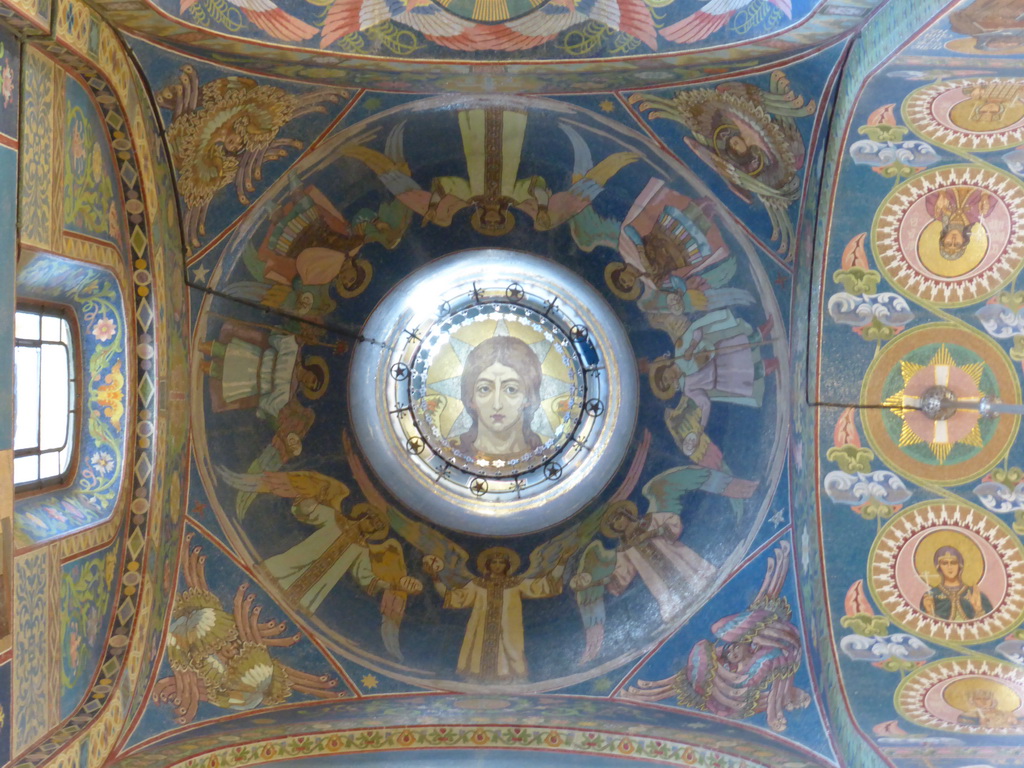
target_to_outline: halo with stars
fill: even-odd
[[[923,637],[966,645],[982,643],[1001,636],[1018,626],[1024,616],[1024,551],[1018,539],[1003,523],[987,512],[965,504],[926,502],[907,509],[892,519],[877,537],[869,558],[869,582],[872,594],[883,612],[898,626]],[[918,555],[921,548],[929,551],[939,544],[953,543],[965,554],[964,585],[978,588],[990,599],[992,611],[968,620],[952,621],[933,616],[922,610],[922,598],[932,587],[929,571],[921,572]]]
[[[995,419],[979,419],[977,413],[962,408],[945,420],[930,420],[918,409],[921,395],[931,386],[947,386],[956,397],[976,402],[982,395],[1012,404],[1021,403],[1020,386],[1012,363],[1000,347],[987,336],[959,323],[930,323],[904,332],[884,346],[868,368],[861,390],[861,402],[885,406],[862,411],[862,423],[871,448],[897,472],[917,482],[950,486],[973,480],[989,471],[1003,456],[1017,434],[1020,417],[1007,414]]]
[[[874,252],[880,269],[896,290],[917,301],[948,306],[962,306],[990,296],[1005,285],[1020,269],[1024,260],[1024,188],[1019,180],[1003,172],[977,166],[957,165],[927,171],[900,184],[886,197],[876,214],[872,228]],[[949,199],[972,205],[970,242],[960,258],[950,260],[938,254],[937,242],[943,229],[934,212],[935,201],[944,193]]]
[[[412,369],[418,370],[421,357],[426,375],[414,379],[414,414],[422,423],[420,432],[436,451],[492,475],[518,474],[543,463],[571,438],[582,411],[583,367],[569,339],[559,327],[540,314],[518,306],[495,304],[483,311],[458,313],[432,331],[421,346]],[[471,456],[460,450],[457,439],[472,427],[472,418],[461,400],[463,371],[470,352],[486,339],[503,336],[518,338],[530,347],[541,366],[540,403],[529,426],[544,442],[524,456],[507,460]]]
[[[988,78],[950,79],[915,89],[903,103],[903,117],[909,127],[921,138],[947,148],[974,152],[1007,149],[1024,143],[1024,80],[1017,78]]]

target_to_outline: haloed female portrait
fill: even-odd
[[[539,407],[542,374],[540,362],[532,349],[523,340],[510,336],[494,336],[482,342],[469,353],[461,378],[461,401],[471,420],[471,427],[452,441],[464,452],[473,456],[483,455],[495,458],[516,459],[539,447],[543,442],[530,425]]]
[[[426,385],[416,409],[426,421],[422,432],[436,453],[458,464],[487,469],[489,473],[514,474],[545,460],[571,438],[573,423],[580,413],[581,375],[579,364],[569,342],[527,318],[512,314],[474,318],[460,323],[432,350],[426,372]]]

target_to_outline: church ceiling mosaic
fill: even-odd
[[[646,140],[586,112],[555,103],[503,99],[415,103],[338,131],[290,169],[247,214],[210,267],[209,289],[196,322],[193,403],[198,469],[223,536],[256,577],[342,658],[415,685],[461,690],[542,690],[578,683],[622,664],[678,625],[741,558],[759,525],[781,468],[787,362],[780,338],[785,321],[747,238],[732,231],[722,209],[683,167],[671,169]],[[759,422],[764,445],[734,442],[725,424],[735,414]],[[734,539],[711,536],[701,521],[725,517],[735,529]],[[444,258],[454,233],[472,250]],[[575,290],[559,264],[587,277]]]
[[[791,57],[837,40],[864,22],[876,10],[879,0],[851,0],[841,3],[806,0],[738,0],[703,3],[692,0],[602,0],[580,3],[552,2],[491,3],[468,0],[391,4],[361,0],[255,5],[229,0],[191,0],[151,3],[146,0],[120,0],[105,9],[117,24],[147,40],[158,40],[180,52],[221,64],[309,82],[415,92],[552,92],[604,90],[650,84],[714,76]],[[409,66],[417,62],[431,62],[429,67]]]
[[[939,4],[888,2],[858,40],[851,38],[880,3],[783,0],[506,4],[97,0],[132,48],[80,1],[0,3],[22,31],[52,26],[53,38],[26,44],[0,33],[0,174],[21,175],[18,235],[26,251],[76,258],[76,273],[41,254],[20,272],[25,287],[104,295],[123,312],[82,316],[99,362],[87,467],[122,479],[120,513],[69,536],[70,507],[14,517],[15,558],[2,571],[12,610],[12,653],[0,649],[0,762],[10,750],[16,766],[199,766],[406,762],[412,765],[538,760],[720,766],[990,768],[1024,764],[1024,457],[1017,454],[1021,403],[1024,94],[1020,16],[995,0],[965,0],[917,30]],[[107,266],[110,277],[85,279],[86,261]],[[112,450],[101,425],[118,421],[120,443]]]
[[[864,733],[897,765],[959,766],[966,762],[1003,765],[1020,763],[1021,681],[1022,561],[1018,447],[1021,359],[1017,320],[1020,168],[1017,161],[1020,81],[999,64],[1020,47],[1020,26],[999,3],[964,3],[928,29],[864,85],[850,118],[832,134],[841,138],[843,155],[827,236],[828,259],[822,271],[821,351],[816,399],[829,405],[820,411],[820,475],[823,542],[833,625],[849,707]],[[1012,412],[985,414],[978,404],[1004,404]],[[943,59],[942,71],[921,66]],[[865,216],[840,214],[853,207]],[[937,394],[938,411],[927,407]]]

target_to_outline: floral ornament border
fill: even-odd
[[[131,491],[130,511],[122,534],[126,545],[114,599],[116,606],[107,646],[96,667],[104,673],[88,691],[81,705],[65,719],[66,727],[56,730],[18,760],[19,768],[34,768],[53,759],[56,753],[70,745],[72,754],[80,755],[75,737],[98,721],[88,740],[88,760],[104,758],[115,736],[111,723],[124,719],[127,694],[118,682],[123,673],[137,676],[142,656],[126,653],[138,619],[144,621],[149,612],[138,577],[144,573],[151,522],[151,497],[155,490],[154,461],[158,440],[152,438],[137,442],[124,459],[134,463],[127,490]],[[66,2],[68,14],[74,17],[75,27],[64,17],[55,42],[47,43],[44,50],[64,67],[80,74],[100,108],[102,123],[112,139],[128,141],[129,149],[117,153],[115,162],[124,200],[142,200],[144,195],[142,173],[152,170],[138,161],[148,159],[137,154],[140,140],[129,134],[129,126],[134,127],[123,104],[126,88],[115,88],[106,77],[113,77],[117,82],[130,80],[131,70],[114,49],[101,42],[99,65],[82,58],[73,47],[80,44],[83,51],[87,41],[76,39],[92,24],[100,24],[82,4]],[[134,294],[133,332],[144,338],[155,332],[157,313],[151,290],[150,214],[144,211],[128,225]],[[147,344],[137,346],[133,357],[135,369],[135,418],[139,426],[150,430],[157,391],[158,354]],[[99,75],[96,66],[108,66],[113,74]],[[139,113],[140,105],[129,103],[133,115]]]
[[[64,303],[74,309],[80,331],[78,338],[82,365],[81,378],[76,384],[81,391],[81,414],[78,426],[78,467],[70,487],[21,499],[16,505],[15,526],[16,543],[20,546],[46,541],[110,519],[114,513],[123,485],[125,430],[125,401],[128,396],[126,320],[123,295],[114,273],[103,267],[84,264],[40,252],[19,275],[19,288],[24,296]]]
[[[283,737],[242,745],[227,746],[196,756],[160,763],[168,768],[242,768],[291,758],[409,751],[459,749],[510,749],[637,759],[667,765],[680,765],[698,768],[766,768],[777,763],[781,756],[776,750],[727,739],[716,749],[677,740],[585,729],[503,725],[449,726],[424,725],[365,729]],[[727,748],[757,750],[756,760],[723,751]],[[793,768],[811,768],[819,764],[807,761],[800,764],[787,755]],[[143,758],[150,753],[144,751],[135,756]]]

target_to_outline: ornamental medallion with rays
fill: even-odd
[[[984,396],[980,388],[985,363],[977,362],[958,365],[944,343],[925,365],[906,360],[900,361],[900,374],[903,380],[903,388],[887,398],[884,403],[902,422],[898,446],[903,447],[925,443],[939,463],[943,463],[957,443],[980,448],[984,441],[978,424],[981,415],[978,410],[958,409],[946,419],[931,419],[920,410],[923,396],[930,390],[940,387],[956,393],[957,401],[976,403]]]

